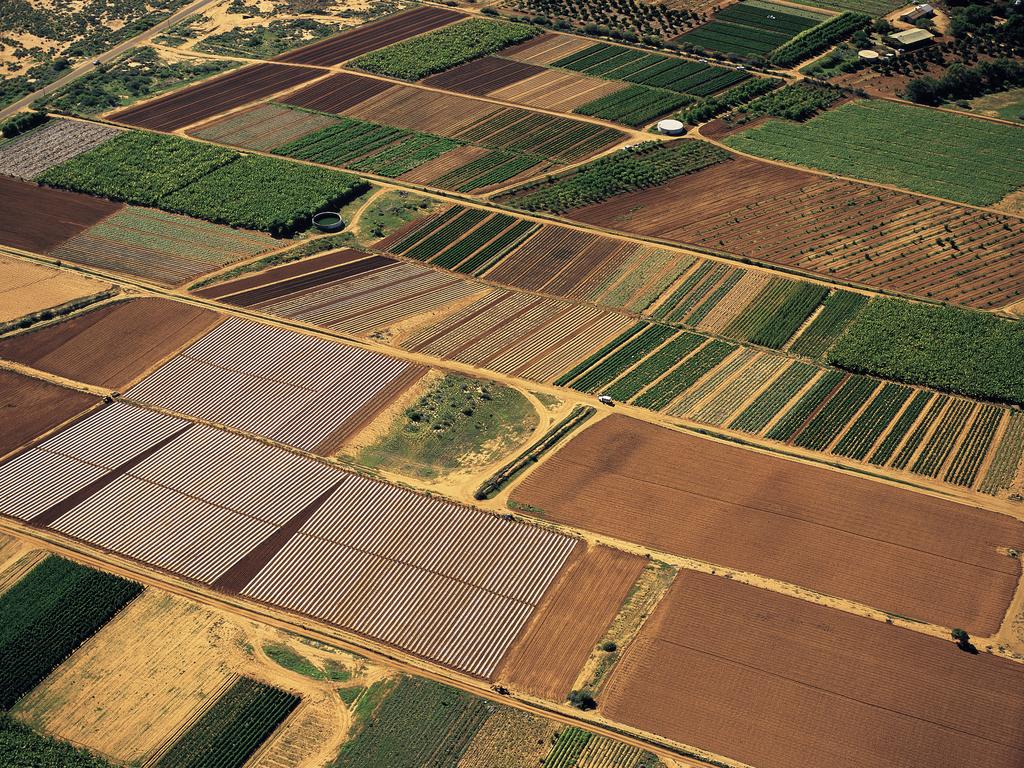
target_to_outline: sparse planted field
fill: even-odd
[[[90,150],[122,133],[120,129],[109,126],[79,121],[53,119],[36,129],[0,146],[0,173],[29,181],[48,169]]]

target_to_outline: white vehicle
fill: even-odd
[[[599,402],[606,405],[614,405],[614,400],[610,396],[606,395],[600,395],[598,398]]]

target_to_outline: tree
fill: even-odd
[[[975,654],[978,653],[977,649],[972,643],[969,634],[964,630],[960,628],[953,628],[951,632],[952,639],[956,642],[958,648],[966,652]]]
[[[574,690],[569,693],[567,698],[571,705],[576,708],[585,711],[595,709],[598,704],[590,692],[583,690]]]

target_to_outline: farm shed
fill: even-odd
[[[935,9],[929,4],[919,4],[909,11],[903,14],[899,17],[901,21],[908,23],[913,23],[922,18],[932,18],[935,14]]]
[[[908,49],[912,49],[921,47],[930,43],[935,36],[932,32],[924,29],[914,28],[889,35],[888,40],[899,48]]]

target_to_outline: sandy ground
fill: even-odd
[[[0,255],[0,322],[10,321],[38,311],[63,304],[74,299],[98,293],[108,289],[110,285],[61,270],[52,269],[39,265]]]

